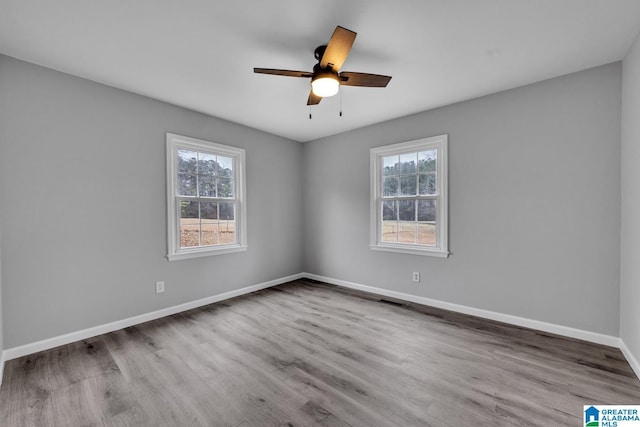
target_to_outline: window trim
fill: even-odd
[[[448,134],[436,136],[371,148],[370,153],[370,250],[448,258],[449,254],[448,249],[448,174],[447,170],[448,156],[447,150],[448,140]],[[385,156],[430,150],[435,148],[438,152],[436,167],[436,180],[438,188],[436,208],[436,245],[432,247],[423,245],[403,243],[382,242],[381,236],[382,230],[381,214],[382,166],[382,158]]]
[[[247,251],[247,230],[245,168],[246,170],[246,157],[244,149],[220,144],[203,140],[170,133],[166,133],[166,161],[167,189],[167,240],[168,250],[167,259],[171,261]],[[178,160],[177,151],[180,147],[201,152],[207,152],[227,156],[233,158],[233,171],[235,198],[238,207],[235,211],[237,243],[231,244],[181,248],[179,242],[179,223],[177,201],[177,169]]]

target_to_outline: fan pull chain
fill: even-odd
[[[342,92],[340,89],[339,94],[339,98],[340,106],[339,117],[342,117],[343,113],[342,112]]]
[[[310,121],[312,119],[311,106],[309,108],[309,117]]]

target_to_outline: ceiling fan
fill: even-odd
[[[357,33],[342,27],[337,26],[328,44],[319,46],[314,50],[314,55],[318,62],[313,68],[313,72],[287,70],[263,68],[254,68],[254,73],[294,77],[311,78],[311,90],[308,98],[307,105],[315,105],[320,103],[323,97],[334,96],[338,91],[340,85],[349,86],[374,87],[386,87],[392,77],[383,75],[345,71],[339,72],[350,51],[356,37]]]

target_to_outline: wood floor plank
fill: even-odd
[[[131,384],[134,394],[140,402],[146,413],[150,415],[152,425],[186,425],[208,426],[214,420],[221,425],[236,425],[244,419],[243,415],[232,410],[229,406],[224,390],[212,387],[192,370],[170,349],[163,349],[145,356],[153,368],[154,374],[134,380]]]
[[[300,280],[279,286],[6,362],[0,397],[0,418],[3,426],[257,426],[350,426],[579,425],[584,404],[640,404],[640,382],[618,349],[387,298],[309,280]]]
[[[223,390],[227,404],[243,415],[249,425],[309,425],[309,417],[299,417],[297,410],[306,403],[306,399],[284,384],[285,377],[260,370],[253,370],[235,362],[234,355],[221,351],[219,347],[206,343],[199,346],[190,348],[188,352],[183,352],[181,356],[187,364],[213,387]]]

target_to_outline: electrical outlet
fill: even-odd
[[[420,273],[418,272],[413,272],[412,275],[412,281],[415,282],[420,282]]]
[[[165,292],[165,282],[163,281],[157,281],[156,284],[156,293],[161,293]]]

